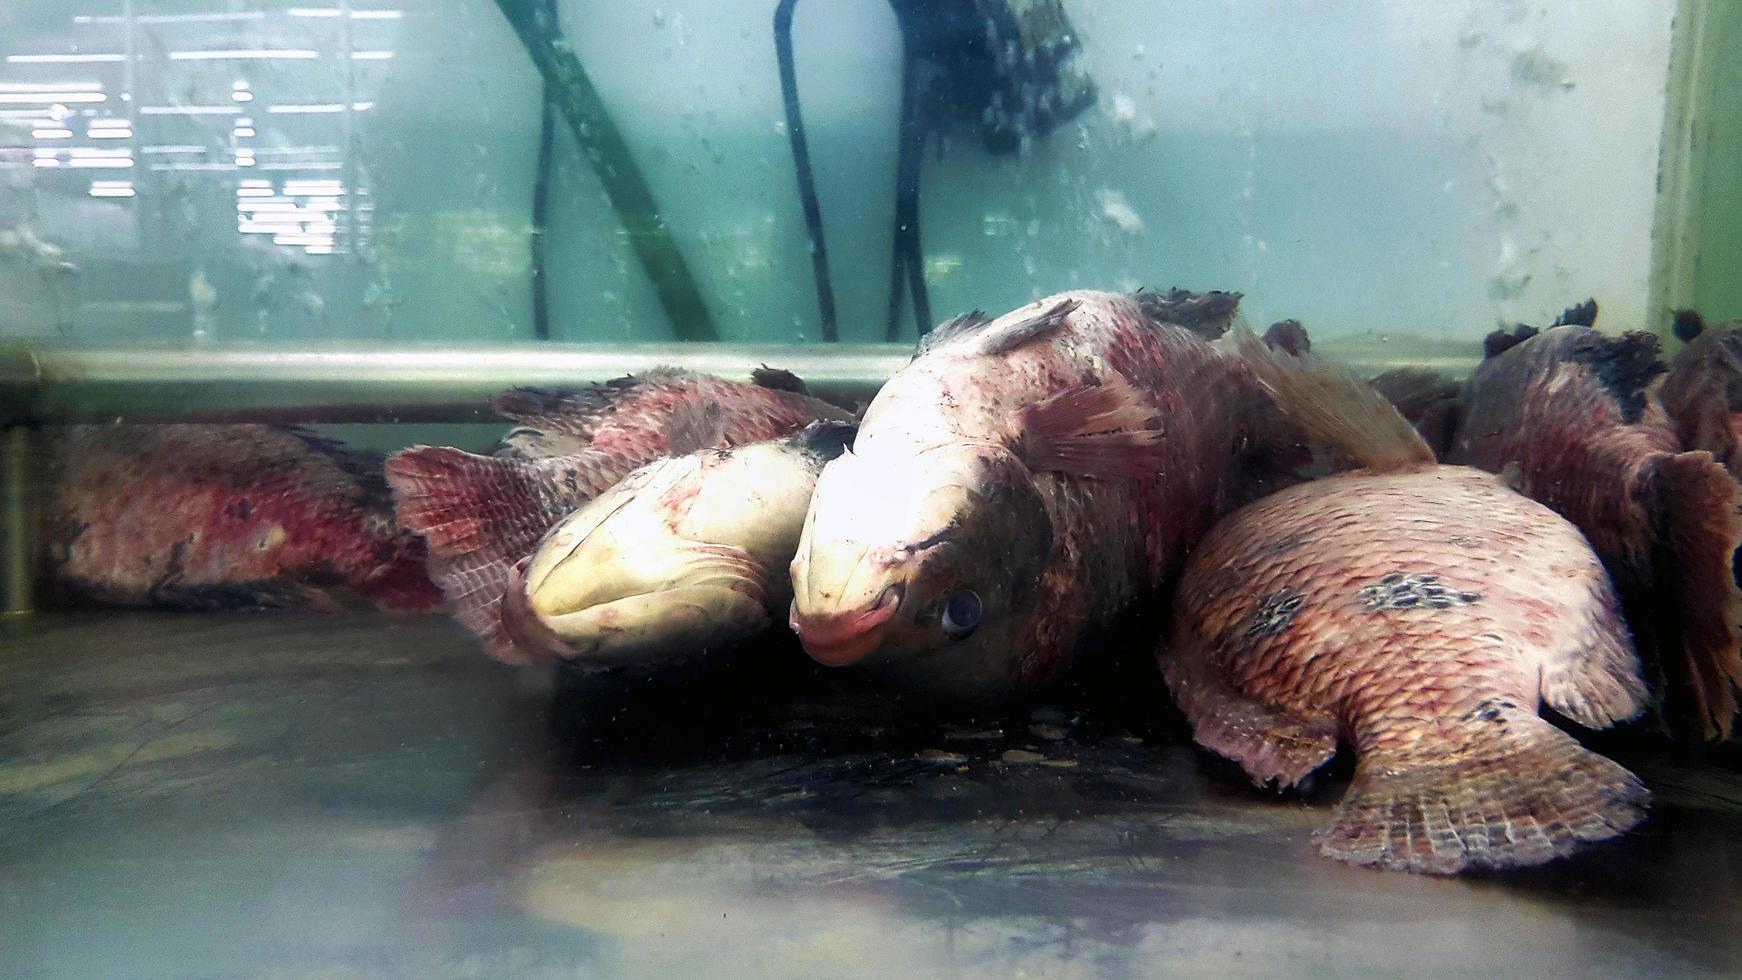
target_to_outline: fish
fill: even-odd
[[[1684,450],[1655,388],[1664,370],[1655,335],[1632,332],[1613,338],[1577,322],[1540,331],[1520,330],[1479,365],[1464,387],[1459,425],[1446,462],[1506,474],[1517,489],[1551,508],[1580,528],[1615,579],[1658,694],[1655,708],[1663,725],[1688,738],[1718,738],[1731,732],[1742,685],[1742,597],[1733,570],[1733,557],[1742,540],[1742,489],[1710,452]]]
[[[711,449],[649,462],[560,521],[513,571],[502,605],[503,624],[518,648],[531,655],[558,658],[579,666],[657,665],[729,650],[766,631],[786,611],[791,599],[790,568],[819,471],[849,445],[856,428],[849,422],[815,422],[791,436],[728,449]]]
[[[1742,320],[1710,327],[1693,311],[1680,311],[1676,319],[1676,335],[1686,343],[1671,361],[1659,387],[1660,396],[1682,449],[1708,451],[1734,478],[1742,479],[1742,330]]]
[[[385,467],[398,521],[427,541],[429,574],[445,594],[448,613],[482,640],[488,654],[521,665],[540,659],[519,647],[504,629],[499,607],[516,563],[531,554],[547,531],[578,507],[652,460],[715,446],[743,445],[790,434],[817,420],[847,420],[850,412],[807,394],[801,381],[786,372],[763,368],[746,384],[695,372],[661,369],[580,389],[515,389],[494,399],[493,410],[515,423],[491,455],[477,455],[449,447],[414,446],[390,456]]]
[[[1413,426],[1439,458],[1448,453],[1455,438],[1462,410],[1462,384],[1432,370],[1411,368],[1388,370],[1372,378],[1369,384],[1386,398]]]
[[[1319,854],[1351,864],[1436,874],[1540,864],[1626,832],[1644,820],[1650,793],[1632,773],[1590,750],[1537,714],[1541,702],[1587,728],[1604,728],[1637,716],[1646,703],[1644,680],[1613,585],[1602,563],[1574,524],[1482,469],[1439,464],[1420,434],[1374,390],[1320,361],[1272,355],[1248,330],[1237,337],[1243,354],[1285,412],[1360,467],[1290,487],[1227,516],[1191,555],[1174,598],[1168,641],[1156,653],[1163,675],[1200,745],[1239,764],[1257,786],[1296,787],[1348,745],[1357,757],[1353,778],[1326,826],[1313,835]]]
[[[47,580],[66,597],[111,604],[189,609],[340,608],[356,599],[385,610],[416,612],[438,609],[442,595],[425,572],[423,540],[396,525],[379,459],[300,429],[253,424],[120,424],[45,428],[48,490],[41,522]]]
[[[788,621],[813,659],[830,666],[858,666],[935,700],[976,705],[1008,705],[1070,675],[1086,652],[1110,635],[1125,611],[1162,591],[1195,541],[1248,488],[1247,460],[1269,445],[1262,397],[1240,361],[1185,328],[1146,315],[1147,298],[1081,290],[1041,299],[994,319],[977,312],[950,319],[925,336],[913,360],[886,383],[864,412],[852,449],[823,467],[791,569],[795,596]]]

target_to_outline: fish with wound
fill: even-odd
[[[1644,817],[1649,793],[1628,770],[1586,749],[1537,713],[1541,701],[1582,725],[1599,729],[1638,715],[1647,695],[1616,594],[1601,562],[1573,524],[1481,469],[1439,465],[1420,435],[1377,392],[1325,366],[1272,353],[1248,331],[1236,338],[1249,363],[1286,413],[1362,467],[1292,487],[1229,515],[1193,553],[1178,587],[1169,641],[1158,654],[1165,678],[1200,744],[1238,763],[1257,785],[1295,786],[1349,745],[1357,756],[1355,775],[1327,827],[1314,836],[1322,855],[1354,864],[1438,874],[1543,863],[1632,828]]]
[[[72,425],[47,429],[49,492],[42,519],[47,576],[52,585],[72,596],[106,603],[196,609],[297,607],[336,608],[352,597],[387,610],[420,611],[438,608],[442,596],[425,572],[423,541],[395,524],[380,460],[299,429],[250,424]]]
[[[1149,299],[1085,290],[1048,297],[994,319],[977,313],[955,318],[928,334],[912,362],[888,381],[866,410],[852,449],[823,468],[792,567],[791,623],[811,657],[829,666],[860,665],[938,699],[985,704],[1006,703],[1068,676],[1086,650],[1109,635],[1124,612],[1159,594],[1213,519],[1249,494],[1248,463],[1270,444],[1266,403],[1242,363],[1185,327],[1158,321],[1144,312]]]
[[[516,563],[531,554],[547,531],[578,507],[651,460],[708,447],[741,445],[787,435],[818,419],[845,420],[848,412],[810,395],[789,373],[763,369],[748,384],[691,372],[663,369],[577,390],[516,389],[493,400],[495,411],[517,423],[492,456],[478,455],[447,447],[413,447],[388,458],[386,471],[399,521],[428,542],[430,575],[444,592],[449,612],[501,660],[518,663],[534,659],[504,631],[499,606]]]

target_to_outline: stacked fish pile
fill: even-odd
[[[1488,357],[1465,386],[1406,371],[1363,384],[1315,358],[1298,322],[1280,322],[1262,340],[1236,322],[1232,294],[1083,292],[1048,297],[999,317],[965,314],[935,329],[856,421],[777,371],[743,382],[664,371],[576,392],[515,391],[496,403],[518,425],[491,456],[418,446],[385,461],[399,535],[416,535],[449,611],[502,660],[610,668],[704,662],[786,622],[816,662],[874,673],[924,699],[1005,708],[1032,699],[1117,649],[1149,649],[1200,744],[1237,762],[1257,784],[1295,786],[1348,746],[1358,758],[1354,781],[1317,844],[1327,857],[1430,874],[1541,863],[1627,831],[1643,819],[1649,794],[1635,777],[1538,715],[1541,704],[1590,729],[1653,713],[1664,726],[1697,736],[1728,735],[1742,684],[1742,600],[1732,565],[1742,534],[1735,466],[1742,370],[1731,332],[1710,331],[1665,374],[1652,336],[1597,334],[1594,305],[1570,311],[1555,328],[1491,336]]]

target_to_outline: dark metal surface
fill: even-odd
[[[478,656],[467,637],[438,617],[49,615],[10,624],[0,668],[0,935],[7,975],[31,977],[234,976],[602,976],[1641,975],[1717,975],[1742,970],[1742,777],[1716,763],[1681,763],[1647,747],[1623,757],[1652,784],[1657,804],[1642,832],[1557,866],[1504,876],[1447,881],[1351,869],[1314,858],[1307,839],[1341,789],[1334,779],[1306,801],[1260,794],[1186,744],[1068,708],[994,722],[906,723],[884,697],[811,671],[792,648],[768,649],[686,684],[576,687],[554,703],[546,688]]]

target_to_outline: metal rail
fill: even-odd
[[[740,379],[762,364],[789,370],[805,380],[817,395],[847,405],[865,401],[912,356],[908,345],[664,343],[609,345],[529,344],[482,346],[355,346],[292,350],[257,348],[100,349],[67,347],[0,347],[0,425],[104,421],[260,421],[286,423],[468,422],[489,419],[488,397],[521,385],[576,386],[670,365]],[[1364,375],[1400,367],[1426,368],[1461,378],[1480,360],[1477,343],[1425,341],[1416,338],[1352,336],[1317,343],[1314,349]]]
[[[480,347],[328,347],[304,350],[0,348],[0,424],[126,420],[140,422],[209,421],[327,422],[464,422],[490,418],[488,396],[520,385],[577,386],[670,365],[746,380],[753,369],[766,364],[795,372],[821,397],[849,405],[869,399],[886,378],[911,358],[907,345],[775,345],[678,343],[605,346],[548,344]]]

